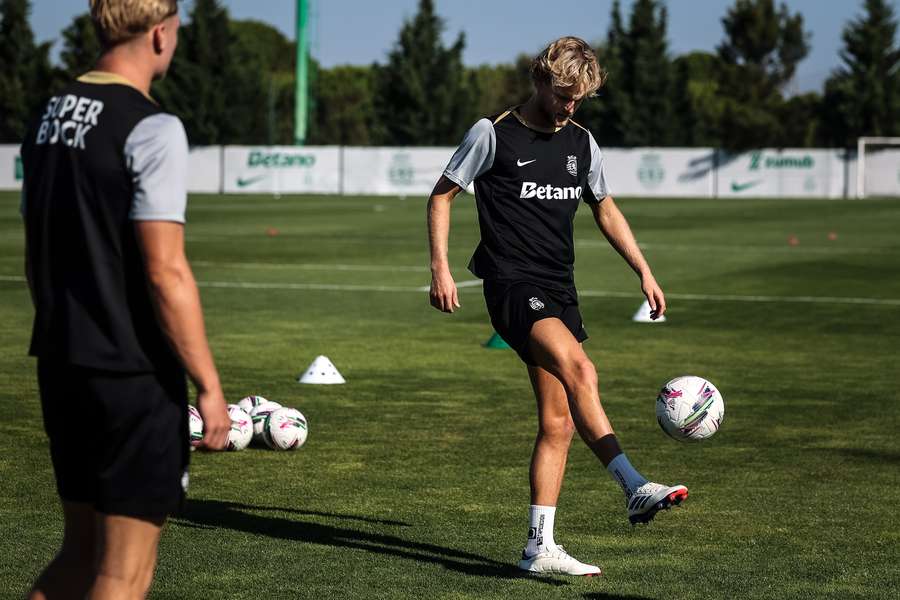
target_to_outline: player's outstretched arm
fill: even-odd
[[[432,280],[430,290],[430,301],[432,306],[444,312],[451,313],[460,306],[457,289],[449,268],[448,251],[448,246],[450,222],[450,210],[453,199],[462,190],[459,186],[447,178],[442,176],[435,186],[429,199],[427,211],[429,242],[430,248]]]
[[[184,228],[181,223],[162,221],[137,221],[135,225],[137,240],[142,252],[151,295],[158,319],[163,331],[197,389],[197,406],[204,423],[204,436],[198,447],[211,450],[220,450],[225,447],[231,423],[219,378],[207,341],[199,294],[194,277],[184,252]]]
[[[642,290],[648,301],[651,311],[651,318],[655,319],[664,314],[666,309],[665,297],[639,247],[628,223],[611,196],[607,196],[599,203],[592,206],[595,221],[603,234],[616,251],[624,258],[629,265],[640,277]]]

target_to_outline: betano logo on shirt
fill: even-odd
[[[525,199],[529,198],[546,199],[558,199],[562,200],[569,199],[577,199],[581,197],[582,191],[582,186],[577,186],[559,187],[548,184],[539,186],[536,182],[523,182],[520,194],[520,198]]]

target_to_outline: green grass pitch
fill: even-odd
[[[887,201],[711,200],[633,199],[619,200],[669,299],[668,323],[649,325],[630,322],[641,301],[637,279],[601,237],[584,206],[576,217],[577,278],[589,339],[585,346],[598,368],[604,404],[632,462],[653,480],[686,483],[692,494],[683,507],[661,514],[646,528],[629,526],[620,491],[577,438],[573,445],[557,516],[556,539],[578,558],[602,565],[602,579],[520,578],[514,567],[526,536],[529,458],[537,420],[525,370],[512,352],[481,347],[492,333],[478,286],[464,268],[478,236],[472,197],[458,197],[453,210],[451,261],[463,308],[451,317],[431,309],[421,288],[430,282],[423,198],[195,196],[190,199],[187,244],[202,294],[211,342],[230,402],[254,393],[300,409],[311,423],[308,443],[292,454],[253,449],[238,453],[193,456],[189,507],[166,526],[153,599],[218,598],[580,598],[587,599],[788,598],[895,598],[900,585],[900,524],[897,517],[900,483],[900,203]],[[37,396],[34,361],[25,355],[33,315],[22,276],[22,235],[17,193],[0,194],[0,396],[4,410],[0,433],[0,597],[20,597],[61,541],[61,524]],[[705,443],[689,445],[667,439],[654,420],[656,390],[669,378],[688,373],[710,378],[724,394],[727,414],[722,430]],[[319,353],[329,356],[348,381],[344,386],[303,386],[295,378]]]

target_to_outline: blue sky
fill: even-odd
[[[602,39],[608,27],[612,0],[569,0],[565,2],[541,0],[435,0],[436,10],[446,20],[446,41],[452,41],[460,31],[465,32],[467,41],[464,59],[468,65],[511,62],[518,53],[536,53],[549,41],[563,35],[577,35],[591,41]],[[374,61],[383,62],[396,37],[403,20],[415,14],[419,0],[310,0],[313,8],[312,52],[325,67],[341,64],[368,64]],[[846,22],[862,13],[863,0],[785,0],[789,10],[803,14],[806,29],[812,33],[810,53],[800,65],[791,91],[819,90],[830,72],[840,64],[841,32]],[[713,50],[723,37],[721,19],[734,0],[668,0],[670,50],[675,55],[694,50]],[[87,10],[88,0],[33,0],[31,23],[38,41],[56,39],[74,16]],[[259,20],[273,24],[293,40],[295,0],[223,0],[234,18]],[[623,14],[628,16],[632,0],[622,0]],[[890,0],[896,14],[900,14],[900,0]],[[190,10],[191,0],[182,0],[183,10]]]

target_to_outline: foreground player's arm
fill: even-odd
[[[204,421],[204,437],[200,444],[203,448],[219,450],[224,448],[231,424],[219,379],[207,341],[198,288],[184,252],[184,227],[181,223],[160,221],[138,221],[135,225],[137,237],[143,256],[151,296],[161,328],[197,389],[197,404]]]
[[[427,210],[429,242],[430,247],[432,280],[430,291],[430,301],[432,306],[444,312],[452,313],[455,309],[460,307],[457,288],[449,268],[448,251],[450,220],[450,212],[452,201],[461,190],[457,184],[442,176],[436,185],[429,199]]]
[[[606,196],[601,202],[592,205],[593,215],[598,226],[611,245],[625,260],[632,269],[639,275],[643,292],[647,299],[651,309],[651,318],[655,319],[664,314],[666,309],[665,297],[655,278],[636,241],[627,220],[618,208],[611,196]]]
[[[198,289],[184,251],[184,225],[187,196],[186,187],[188,152],[187,139],[181,122],[171,115],[157,114],[143,119],[128,136],[124,150],[126,162],[134,180],[134,193],[129,217],[134,223],[136,238],[142,254],[151,298],[162,330],[197,389],[197,406],[204,423],[204,436],[198,447],[219,451],[224,448],[231,424],[219,379],[207,341]]]
[[[491,167],[494,159],[496,141],[492,123],[487,119],[480,119],[469,129],[460,145],[456,150],[432,192],[428,204],[428,221],[432,279],[430,294],[431,305],[444,312],[452,313],[455,309],[460,307],[457,288],[450,272],[448,258],[448,245],[450,221],[450,207],[455,196]]]
[[[24,251],[24,270],[32,304],[36,309],[35,299],[33,273],[28,246],[27,224],[24,229],[25,238]],[[21,190],[20,213],[24,222],[26,206],[26,191],[24,183]]]

